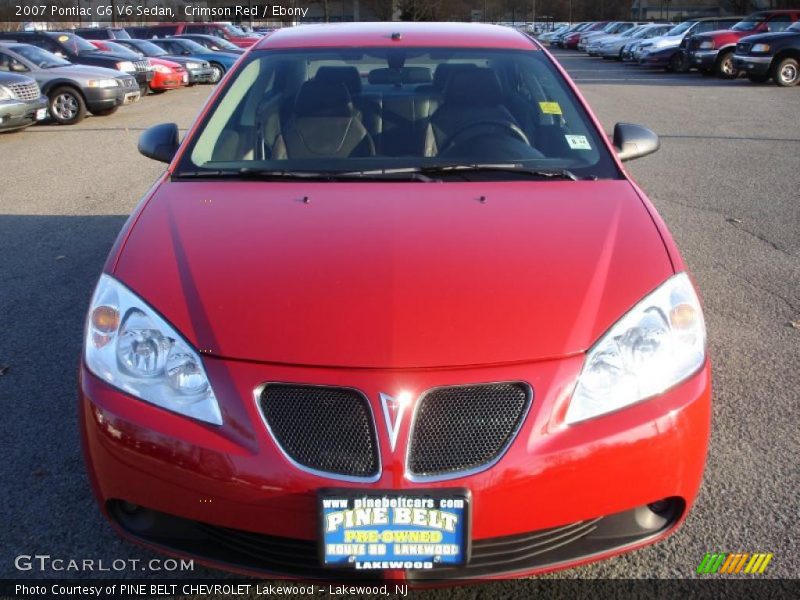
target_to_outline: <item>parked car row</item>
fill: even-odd
[[[50,117],[57,123],[66,125],[78,123],[89,113],[98,116],[111,115],[120,107],[138,101],[142,96],[201,83],[216,84],[243,53],[241,36],[237,45],[215,35],[170,26],[171,30],[161,29],[168,36],[151,39],[134,39],[127,30],[116,27],[81,29],[70,31],[0,31],[0,131],[21,129]]]
[[[553,47],[582,50],[593,56],[620,60],[626,63],[677,72],[686,72],[693,70],[727,79],[733,79],[744,73],[752,82],[765,83],[771,79],[779,86],[788,87],[800,84],[800,9],[762,11],[746,16],[715,17],[690,19],[679,24],[623,22],[592,22],[576,23],[543,35],[538,38]]]

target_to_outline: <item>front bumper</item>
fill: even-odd
[[[192,84],[199,83],[207,83],[211,81],[213,72],[209,66],[205,68],[200,68],[196,69],[188,70],[188,83]]]
[[[139,89],[138,85],[131,86],[110,88],[84,88],[84,95],[86,99],[87,108],[92,112],[106,110],[122,105],[125,101],[126,97],[131,94],[139,94]]]
[[[149,84],[152,80],[154,76],[154,73],[151,69],[146,71],[138,71],[134,73],[127,73],[131,76],[135,78],[137,85],[141,88]]]
[[[680,49],[676,47],[671,47],[666,49],[653,51],[642,52],[639,59],[639,63],[644,66],[653,67],[665,67],[669,65],[670,60],[674,54],[680,51]]]
[[[692,68],[696,68],[702,70],[708,70],[714,67],[718,54],[719,50],[693,50],[688,53],[688,63]]]
[[[597,54],[600,56],[610,58],[616,58],[620,57],[622,52],[622,48],[617,46],[611,47],[604,46],[597,49]]]
[[[166,90],[175,89],[181,87],[184,83],[183,71],[179,72],[161,73],[156,73],[153,79],[150,83],[150,88],[158,90]]]
[[[220,401],[225,423],[219,427],[205,425],[136,400],[104,383],[81,367],[79,400],[84,451],[93,489],[102,511],[121,534],[159,550],[244,573],[308,578],[315,577],[319,520],[316,493],[323,487],[405,490],[467,488],[472,495],[471,536],[476,547],[510,535],[529,539],[531,533],[558,528],[574,531],[597,519],[631,511],[668,498],[676,508],[668,524],[654,532],[614,539],[604,545],[561,545],[531,562],[505,562],[476,571],[441,571],[442,578],[517,576],[580,564],[644,545],[668,535],[679,524],[697,494],[704,466],[710,421],[710,366],[662,395],[620,411],[569,427],[562,424],[571,389],[584,361],[579,357],[513,366],[449,370],[398,371],[327,369],[264,365],[205,357],[205,366]],[[489,381],[527,381],[534,390],[533,404],[515,439],[501,459],[487,471],[450,480],[414,484],[406,477],[404,460],[408,438],[408,419],[401,428],[396,449],[392,451],[378,399],[380,392],[410,389],[416,394],[429,388]],[[383,468],[375,483],[349,483],[299,470],[286,459],[266,429],[253,392],[265,380],[360,388],[372,404]],[[117,509],[126,502],[155,511],[159,532],[138,528]],[[222,538],[238,540],[255,553],[222,556],[215,550]],[[288,560],[292,548],[305,548],[303,561]],[[201,528],[209,540],[198,539],[196,529]],[[300,571],[290,565],[306,564]]]
[[[27,102],[18,100],[4,101],[0,102],[0,131],[9,131],[27,127],[45,118],[47,113],[48,101],[46,96],[41,96],[36,100]]]
[[[773,58],[772,56],[750,56],[734,55],[734,66],[738,69],[745,73],[755,75],[769,75]]]

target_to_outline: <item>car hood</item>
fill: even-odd
[[[740,42],[755,43],[773,41],[795,37],[800,38],[800,32],[784,31],[782,32],[774,32],[757,34],[748,36],[741,38]]]
[[[695,35],[696,40],[703,41],[714,40],[718,45],[736,41],[748,35],[754,35],[754,34],[742,31],[738,31],[730,29],[722,29]]]
[[[665,246],[646,208],[629,181],[588,182],[438,183],[358,183],[164,182],[140,214],[111,272],[156,309],[199,349],[213,355],[238,359],[308,365],[390,368],[479,365],[553,358],[585,351],[632,306],[674,272]]]
[[[26,84],[31,82],[32,77],[28,75],[23,75],[15,73],[5,72],[0,72],[0,85]]]
[[[647,41],[652,44],[650,45],[662,48],[673,46],[679,46],[684,37],[682,33],[681,35],[666,36],[659,36]]]
[[[74,79],[81,79],[85,80],[101,78],[108,78],[131,77],[127,73],[116,70],[103,67],[97,67],[85,65],[66,65],[42,70],[52,75],[65,76]]]

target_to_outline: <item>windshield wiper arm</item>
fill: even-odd
[[[362,180],[409,180],[427,182],[432,182],[437,180],[415,170],[394,172],[381,170],[375,171],[329,171],[300,171],[273,169],[259,169],[247,167],[233,170],[211,170],[179,172],[174,175],[180,178],[191,178],[259,180],[298,180],[321,181]]]
[[[551,170],[539,169],[531,169],[519,164],[513,163],[506,164],[460,164],[434,165],[421,168],[419,172],[427,174],[434,174],[438,173],[471,171],[476,172],[494,172],[517,173],[543,179],[561,179],[565,180],[578,181],[580,178],[570,171],[566,169],[555,169]]]

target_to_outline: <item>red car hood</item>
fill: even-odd
[[[557,357],[584,351],[629,308],[674,272],[655,224],[629,182],[622,181],[517,183],[163,183],[140,215],[113,269],[113,274],[157,309],[198,348],[222,357],[308,365],[399,368],[487,364]]]

